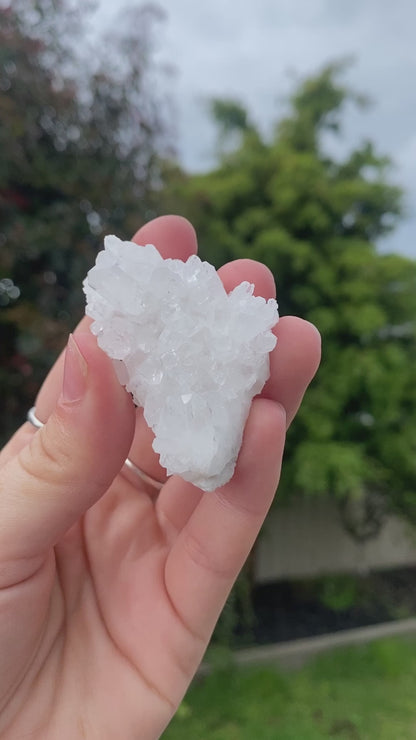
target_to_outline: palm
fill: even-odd
[[[144,490],[140,492],[120,477],[104,497],[86,513],[81,523],[74,528],[56,549],[57,577],[55,586],[60,607],[61,652],[64,644],[68,659],[61,668],[72,692],[78,693],[78,706],[82,704],[85,684],[90,687],[96,716],[100,716],[101,730],[95,725],[98,737],[142,737],[143,727],[149,727],[149,737],[157,737],[172,715],[192,676],[205,648],[209,633],[198,638],[177,611],[166,581],[166,565],[173,539],[172,532],[158,520],[156,507]],[[51,624],[50,635],[56,634],[56,625]],[[123,728],[123,716],[128,716],[127,726]],[[132,714],[132,697],[136,711]],[[91,706],[84,709],[88,717]],[[117,725],[110,731],[116,717]]]
[[[28,646],[18,667],[8,639],[0,648],[3,657],[9,652],[15,675],[27,670],[30,683],[35,683],[24,696],[25,708],[19,712],[19,728],[36,724],[39,690],[47,711],[41,722],[58,726],[68,726],[68,738],[77,737],[77,727],[86,724],[90,715],[94,715],[94,731],[97,737],[158,737],[185,690],[201,657],[209,635],[200,639],[189,630],[174,607],[165,579],[166,565],[173,533],[158,521],[155,505],[145,491],[139,491],[120,476],[109,491],[65,536],[44,561],[43,565],[16,595],[15,607],[18,618],[13,627],[16,634],[31,636]],[[51,707],[57,684],[65,687],[58,702]],[[68,708],[72,704],[76,709],[73,725],[67,725]],[[8,672],[3,692],[7,696],[11,676]],[[40,724],[39,737],[50,737]],[[143,734],[143,727],[148,727],[148,734]],[[33,642],[37,643],[34,657]],[[32,605],[36,598],[35,614]]]
[[[107,395],[99,398],[95,429],[108,453],[89,462],[97,478],[78,481],[74,498],[72,481],[67,482],[72,495],[67,499],[58,498],[47,528],[35,524],[43,505],[42,497],[32,511],[33,522],[27,524],[30,537],[24,537],[28,502],[18,500],[14,518],[19,519],[21,539],[0,536],[0,559],[6,559],[0,574],[0,648],[3,669],[0,673],[0,727],[10,739],[30,731],[40,738],[157,738],[170,718],[196,670],[225,599],[255,539],[274,494],[278,482],[286,421],[293,417],[317,365],[319,353],[317,335],[307,323],[290,317],[278,323],[278,353],[271,360],[271,377],[261,397],[253,402],[235,475],[228,485],[212,494],[204,494],[175,476],[166,482],[159,495],[120,474],[109,484],[126,454],[151,475],[160,479],[164,474],[151,448],[151,436],[142,418],[113,377],[110,363],[98,350],[91,335],[79,335],[95,368],[95,381]],[[196,249],[195,238],[183,221],[166,218],[150,223],[136,236],[137,242],[153,241],[164,256],[186,257]],[[244,260],[222,267],[221,276],[228,290],[245,278],[255,283],[257,292],[269,298],[274,290],[270,274],[260,264]],[[44,384],[36,404],[38,416],[46,421],[56,404],[62,382],[62,363],[60,359]],[[2,453],[2,462],[13,467],[16,453],[26,454],[28,440],[35,440],[32,429],[25,425]],[[106,408],[111,405],[111,394],[118,398],[111,421],[116,429],[114,438],[106,428]]]
[[[39,691],[48,710],[45,719],[48,727],[68,726],[68,738],[75,738],[79,727],[88,725],[88,716],[94,716],[94,730],[99,738],[132,737],[157,737],[169,720],[188,685],[206,647],[214,621],[208,609],[199,621],[199,628],[192,623],[194,607],[182,613],[180,604],[176,604],[175,575],[169,569],[178,539],[186,533],[186,521],[202,499],[199,491],[172,478],[155,503],[145,490],[131,484],[120,475],[105,495],[67,532],[17,598],[16,613],[20,616],[13,628],[19,634],[33,636],[28,651],[42,634],[34,655],[24,654],[19,672],[28,670],[29,681],[36,680],[24,698],[26,707],[19,712],[19,729],[37,723]],[[215,587],[225,597],[236,568],[232,564],[221,571],[212,561],[212,570],[201,562],[198,552],[187,549],[197,567],[206,577],[206,584],[219,579]],[[77,707],[73,725],[67,725],[68,706]],[[57,685],[65,687],[58,702],[50,709]],[[41,723],[39,737],[50,737]],[[38,619],[34,619],[32,604],[35,597]],[[171,519],[171,505],[174,500],[178,506]],[[7,640],[1,651],[3,655],[9,650]]]

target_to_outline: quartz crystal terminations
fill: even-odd
[[[163,259],[153,245],[139,246],[131,242],[123,242],[115,236],[107,236],[94,266],[88,273],[83,285],[87,301],[86,313],[94,319],[91,328],[100,346],[114,362],[119,380],[133,396],[135,403],[143,408],[146,421],[155,434],[153,446],[168,474],[177,474],[203,490],[210,491],[226,483],[232,477],[252,399],[262,388],[269,375],[269,354],[277,341],[271,330],[278,320],[277,302],[253,295],[253,285],[243,282],[228,295],[213,266],[193,255],[185,262],[175,259]]]

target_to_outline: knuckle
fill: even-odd
[[[203,543],[195,533],[186,532],[184,544],[190,558],[197,566],[214,577],[226,580],[233,576],[234,570],[226,563],[218,555],[211,546]]]
[[[234,517],[238,516],[243,519],[253,519],[264,515],[263,507],[258,506],[256,497],[254,495],[250,497],[246,497],[246,500],[238,499],[236,495],[232,501],[229,496],[225,494],[219,489],[213,493],[213,494],[220,507],[226,511],[231,513]]]
[[[71,456],[69,451],[69,447],[61,428],[55,425],[52,431],[50,425],[46,426],[38,430],[29,444],[20,451],[18,458],[22,469],[28,476],[52,485],[62,483],[71,468]]]

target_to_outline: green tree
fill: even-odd
[[[0,437],[5,438],[24,417],[25,410],[33,401],[39,382],[66,339],[67,332],[83,314],[82,280],[93,261],[104,232],[128,236],[157,211],[156,189],[160,188],[160,157],[167,149],[169,138],[164,111],[165,101],[157,86],[158,73],[153,62],[154,26],[162,18],[157,8],[150,5],[123,10],[110,37],[88,38],[88,6],[66,0],[15,0],[7,7],[0,8],[0,294],[0,379],[2,402]]]
[[[382,254],[376,249],[377,240],[392,229],[400,216],[401,190],[389,183],[389,160],[378,154],[369,140],[340,158],[329,156],[328,137],[341,135],[344,109],[348,103],[361,104],[364,100],[342,84],[343,64],[333,64],[299,84],[292,97],[290,113],[278,123],[270,142],[251,126],[240,127],[241,137],[235,149],[222,157],[215,169],[207,174],[176,179],[168,194],[194,222],[199,233],[202,255],[215,264],[242,256],[263,260],[275,274],[281,314],[296,314],[315,322],[323,336],[323,362],[317,377],[290,432],[280,498],[296,495],[337,497],[347,525],[358,538],[373,535],[388,508],[398,509],[415,520],[416,386],[414,379],[416,360],[416,262],[396,254]]]
[[[208,109],[217,126],[218,134],[218,153],[219,157],[223,157],[226,153],[238,146],[241,141],[241,137],[254,129],[249,119],[248,113],[245,107],[238,101],[219,98],[214,98],[209,101]]]

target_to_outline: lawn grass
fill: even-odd
[[[298,672],[284,673],[270,667],[251,669],[230,668],[216,672],[203,679],[197,679],[189,691],[173,722],[163,735],[163,740],[324,740],[411,740],[416,737],[416,640],[404,639],[388,639],[363,646],[333,651],[323,655]]]

